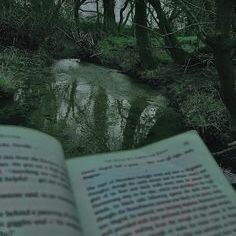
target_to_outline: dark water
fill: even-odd
[[[52,68],[46,68],[39,72],[32,72],[30,76],[19,83],[19,88],[14,102],[11,103],[7,102],[1,104],[0,122],[6,124],[15,124],[38,129],[54,136],[60,140],[64,148],[67,157],[133,148],[165,138],[183,131],[179,116],[170,108],[166,99],[156,91],[142,84],[136,83],[128,77],[114,70],[108,69],[91,64],[78,63],[75,59],[56,61]]]

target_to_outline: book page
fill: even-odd
[[[59,143],[53,138],[45,134],[25,128],[20,128],[9,126],[0,126],[0,235],[9,236],[79,236],[80,226],[77,217],[75,208],[75,203],[66,171],[62,149]]]
[[[110,236],[115,235],[119,236],[138,235],[142,236],[181,235],[225,235],[236,235],[236,194],[225,178],[198,135],[192,131],[134,151],[119,152],[72,160],[68,161],[67,165],[78,208],[84,236]]]

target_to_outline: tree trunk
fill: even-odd
[[[220,79],[222,92],[222,96],[223,100],[231,115],[233,123],[233,129],[235,129],[236,121],[236,89],[235,91],[236,74],[234,70],[234,67],[231,54],[234,49],[235,51],[236,45],[236,38],[231,38],[231,33],[233,18],[234,0],[226,0],[228,1],[220,0],[215,0],[216,2],[217,15],[216,26],[216,31],[214,36],[208,36],[206,40],[208,44],[212,47],[216,66]]]
[[[134,147],[135,142],[134,137],[135,139],[135,132],[137,127],[140,122],[140,118],[144,109],[146,108],[147,104],[147,100],[139,97],[137,97],[132,101],[130,101],[130,109],[128,113],[128,115],[126,119],[126,123],[123,132],[123,145],[122,145],[125,149],[129,149]]]
[[[231,114],[233,119],[236,119],[236,93],[235,86],[236,76],[234,71],[234,67],[231,56],[231,50],[224,49],[224,46],[219,43],[220,44],[216,44],[213,50],[214,51],[214,55],[216,66],[219,76],[221,84],[223,101],[229,110]]]
[[[100,26],[100,17],[99,4],[99,0],[96,0],[96,5],[97,19],[97,25]]]
[[[148,32],[147,27],[147,21],[146,4],[144,0],[135,0],[135,33],[137,46],[142,66],[146,69],[152,69],[156,68],[157,64],[154,59],[152,52],[152,50]]]
[[[159,20],[159,29],[161,34],[163,35],[166,47],[169,52],[171,56],[174,61],[175,62],[179,64],[185,64],[191,57],[191,55],[184,51],[181,47],[177,39],[173,33],[169,23],[163,10],[161,6],[160,0],[149,0],[149,2],[152,6],[156,12],[157,16]]]
[[[77,27],[79,24],[79,16],[80,2],[79,0],[74,0],[74,19]]]
[[[114,13],[115,7],[115,0],[103,0],[104,16],[104,30],[108,32],[115,32],[117,27],[116,25],[115,12]]]
[[[120,11],[120,20],[118,26],[118,32],[120,32],[123,24],[124,18],[124,13],[128,6],[130,2],[130,0],[126,0],[123,6]]]
[[[233,32],[236,32],[236,2],[234,5],[233,11],[233,15],[232,24]]]

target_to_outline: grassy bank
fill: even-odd
[[[52,59],[48,56],[46,52],[31,53],[26,51],[12,48],[7,48],[0,53],[0,87],[1,91],[5,91],[6,95],[9,94],[9,97],[13,96],[17,88],[17,86],[23,79],[23,81],[27,80],[30,75],[39,68],[44,67],[50,64]]]
[[[1,103],[0,112],[0,124],[12,124],[16,125],[19,124],[23,125],[26,118],[27,120],[27,113],[31,111],[35,105],[37,107],[37,99],[42,95],[37,91],[30,91],[30,84],[35,83],[43,83],[45,78],[47,77],[43,69],[52,62],[50,57],[46,53],[42,51],[35,53],[29,52],[22,50],[12,48],[8,48],[0,52],[0,99]],[[34,96],[36,101],[29,101],[28,97],[22,95],[23,91],[28,89]],[[25,99],[18,100],[18,92]]]
[[[1,53],[0,54],[0,98],[1,100],[8,99],[12,99],[16,90],[16,85],[14,79],[14,74],[17,72],[14,70],[11,69],[15,67],[12,64],[13,61],[16,62],[18,61],[18,57],[16,57],[16,54],[11,52],[5,51]]]

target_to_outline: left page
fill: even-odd
[[[66,171],[63,152],[60,144],[53,138],[40,132],[25,128],[21,128],[12,126],[0,126],[0,235],[11,236],[80,236],[80,225],[76,213],[76,207]]]

